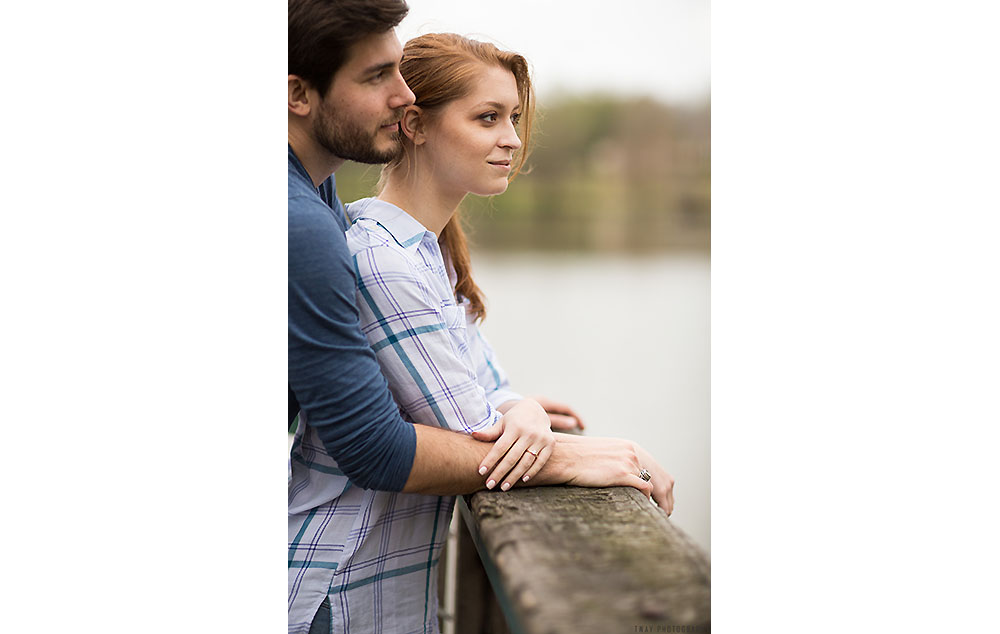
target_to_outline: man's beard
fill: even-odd
[[[377,137],[379,130],[368,132],[348,121],[338,121],[331,110],[323,108],[314,122],[313,133],[318,143],[335,157],[367,164],[382,164],[390,162],[400,154],[402,147],[398,130],[390,137],[393,141],[391,147],[381,151],[377,146]],[[402,110],[393,118],[399,118],[402,114]]]

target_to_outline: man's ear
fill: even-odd
[[[289,112],[298,116],[306,117],[311,113],[310,92],[316,92],[310,90],[310,85],[303,79],[295,75],[288,75],[288,104]]]
[[[400,127],[403,133],[416,145],[422,145],[425,141],[425,125],[426,117],[419,106],[411,105],[406,107],[400,123]]]

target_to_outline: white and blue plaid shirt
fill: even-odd
[[[368,490],[351,485],[307,422],[298,426],[291,453],[292,474],[289,484],[289,633],[307,633],[315,612],[325,597],[330,599],[333,632],[394,633],[437,632],[437,563],[446,538],[455,498]],[[369,197],[346,207],[354,222],[346,237],[355,265],[361,323],[404,418],[414,423],[432,425],[467,433],[488,428],[500,418],[496,406],[522,397],[509,389],[507,379],[492,350],[467,311],[467,302],[455,304],[453,271],[445,265],[435,235],[398,207]]]

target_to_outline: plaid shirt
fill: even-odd
[[[446,538],[455,498],[368,490],[353,486],[326,451],[307,421],[298,428],[291,452],[292,475],[289,485],[289,633],[307,633],[312,617],[325,596],[329,596],[334,632],[388,633],[437,632],[437,563]],[[498,404],[522,397],[509,390],[507,379],[490,346],[466,311],[467,303],[455,304],[453,271],[444,262],[435,236],[398,207],[374,199],[363,199],[347,206],[354,223],[346,235],[355,266],[362,329],[371,344],[394,397],[407,421],[469,433],[490,427],[499,419]]]

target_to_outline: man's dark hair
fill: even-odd
[[[409,11],[404,0],[289,0],[289,53],[288,58],[290,75],[296,75],[309,82],[321,95],[325,96],[335,74],[346,61],[349,48],[355,43],[373,34],[383,33],[397,26]]]

